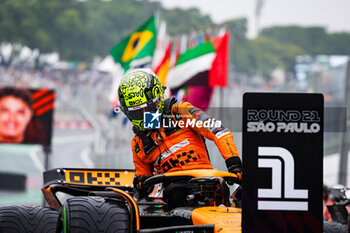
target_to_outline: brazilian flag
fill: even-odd
[[[117,44],[111,49],[110,53],[113,57],[116,62],[121,64],[126,72],[131,66],[138,66],[134,64],[136,64],[143,61],[148,62],[146,61],[151,61],[156,45],[156,28],[155,17],[153,16],[149,19],[132,33]]]

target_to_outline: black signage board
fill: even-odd
[[[323,184],[323,117],[324,103],[322,94],[267,93],[246,93],[243,97],[243,179],[242,188],[243,192],[242,201],[242,227],[243,233],[279,233],[283,232],[288,233],[318,233],[323,231],[323,220],[322,216],[323,210],[322,190]]]

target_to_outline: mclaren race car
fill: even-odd
[[[239,193],[240,185],[230,194],[230,186],[241,182],[235,174],[212,169],[205,169],[171,172],[150,177],[144,183],[144,187],[151,191],[143,198],[137,199],[135,190],[133,186],[134,170],[111,170],[77,169],[60,168],[44,172],[44,186],[42,190],[49,207],[12,206],[0,208],[0,232],[33,232],[38,233],[59,232],[71,233],[84,232],[88,233],[109,232],[138,232],[142,233],[169,232],[205,232],[236,233],[241,232],[241,213]],[[180,180],[186,180],[188,193],[186,206],[168,210],[167,204],[162,197],[162,184]]]

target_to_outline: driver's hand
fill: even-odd
[[[241,160],[238,156],[234,156],[229,158],[225,161],[228,171],[232,173],[237,175],[240,180],[242,179],[242,164]]]

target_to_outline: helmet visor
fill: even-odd
[[[137,106],[129,107],[122,107],[121,109],[130,120],[139,120],[143,119],[144,113],[144,112],[148,112],[157,111],[160,102],[160,98],[158,97],[148,101],[145,103]]]

